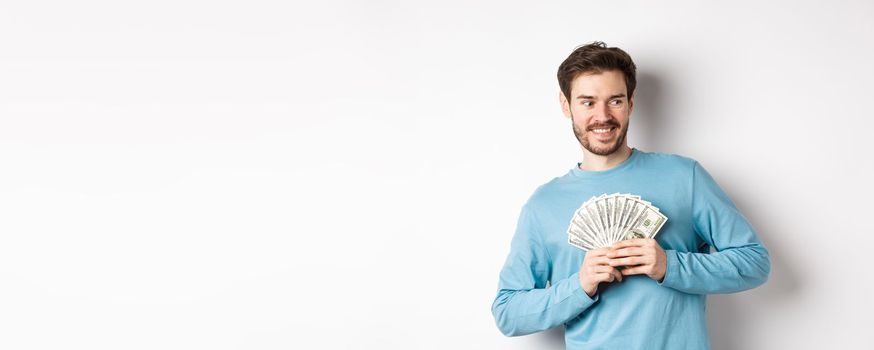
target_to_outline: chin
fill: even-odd
[[[621,148],[619,144],[614,142],[614,143],[606,145],[600,146],[591,147],[591,143],[589,147],[585,147],[588,151],[592,153],[597,155],[604,156],[610,155],[616,152]]]

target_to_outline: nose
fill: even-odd
[[[593,110],[592,120],[596,122],[603,122],[611,119],[609,107],[608,108],[607,103],[600,103],[595,105],[597,106]]]

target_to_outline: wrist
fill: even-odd
[[[581,288],[590,298],[594,296],[594,291],[595,293],[594,287],[589,284],[585,282],[582,275],[581,274],[578,280]]]

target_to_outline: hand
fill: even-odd
[[[580,268],[579,278],[581,286],[589,297],[593,297],[597,289],[598,285],[602,282],[611,282],[615,280],[622,281],[623,277],[619,270],[609,265],[609,260],[605,254],[609,251],[608,247],[588,251],[585,255],[584,260]]]
[[[618,242],[610,247],[606,255],[609,259],[608,264],[613,267],[626,266],[621,272],[622,275],[627,275],[644,274],[659,282],[663,281],[666,271],[666,255],[664,251],[654,239],[630,239]]]

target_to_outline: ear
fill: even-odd
[[[563,113],[567,118],[571,118],[571,114],[569,104],[564,94],[560,91],[559,92],[559,96],[561,108]]]
[[[633,98],[629,98],[629,114],[630,116],[633,110]]]

